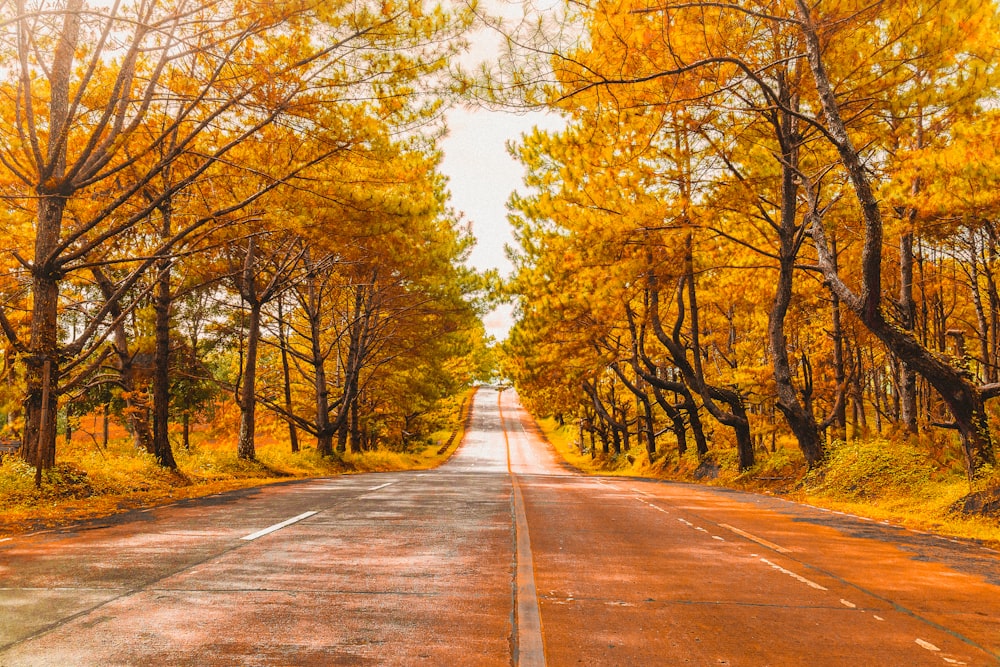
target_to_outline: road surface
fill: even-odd
[[[1000,558],[992,551],[808,507],[770,497],[659,481],[582,477],[565,468],[537,437],[511,391],[479,390],[465,443],[449,463],[434,471],[344,476],[228,493],[0,542],[0,665],[420,665],[1000,665]]]

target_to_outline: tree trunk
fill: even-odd
[[[833,437],[843,441],[847,439],[847,401],[839,396],[847,392],[847,381],[844,338],[841,316],[841,310],[839,298],[835,292],[831,291],[831,332],[834,348],[834,376],[838,394],[832,417],[832,423],[834,427]],[[834,237],[831,241],[832,258],[835,267],[837,260],[837,249],[836,240]]]
[[[168,258],[163,258],[157,262],[157,288],[154,300],[155,320],[155,339],[153,389],[153,452],[161,466],[173,469],[177,467],[169,439],[170,373],[170,333],[171,309],[173,298],[170,281],[172,261]],[[161,239],[169,239],[171,235],[171,208],[168,201],[160,209],[162,218]]]
[[[688,448],[686,436],[686,428],[683,417],[678,409],[667,400],[661,389],[654,387],[654,396],[657,403],[667,416],[671,423],[671,428],[673,432],[677,443],[678,455],[683,456],[686,452]]]
[[[795,120],[786,114],[782,121],[783,144],[782,185],[782,205],[779,231],[779,275],[770,313],[768,330],[778,407],[792,431],[809,467],[813,468],[823,461],[825,453],[819,428],[813,413],[800,402],[796,388],[793,383],[785,332],[785,319],[792,300],[795,263],[800,243],[798,238],[800,231],[797,222],[797,207],[798,193],[797,182],[798,146],[792,142],[797,142]],[[790,104],[787,93],[783,93],[786,104]]]
[[[709,385],[705,381],[701,363],[701,352],[699,340],[698,311],[694,278],[692,248],[693,241],[689,233],[686,244],[685,263],[686,271],[677,289],[678,316],[672,335],[668,335],[662,325],[659,314],[659,288],[655,272],[651,268],[647,275],[650,293],[650,312],[655,334],[668,350],[673,360],[688,384],[696,388],[709,412],[721,423],[733,429],[736,440],[740,471],[746,470],[754,465],[755,459],[748,419],[742,396],[736,391]],[[687,357],[687,351],[681,340],[681,330],[684,320],[684,288],[686,284],[691,314],[690,331],[693,364]],[[722,410],[716,403],[716,399],[729,405],[729,412]]]
[[[278,304],[278,326],[279,346],[282,364],[285,409],[289,415],[293,414],[290,367],[288,353],[288,341],[285,326],[283,307],[283,297],[279,297]],[[298,452],[300,448],[297,435],[297,430],[292,420],[287,420],[291,452]]]
[[[79,41],[83,0],[67,0],[62,17],[63,24],[48,72],[49,89],[48,143],[38,165],[40,180],[35,187],[38,197],[35,244],[31,272],[31,321],[25,372],[24,424],[21,453],[27,461],[35,463],[40,482],[41,469],[55,465],[58,389],[60,376],[58,318],[61,269],[55,254],[60,241],[64,211],[73,187],[66,180],[66,144],[64,132],[69,121],[70,97],[70,81],[73,74],[73,62]],[[22,80],[23,94],[30,96],[31,81]]]
[[[333,437],[335,430],[330,423],[329,389],[326,375],[325,358],[322,349],[321,313],[316,282],[318,277],[310,276],[308,287],[308,297],[312,364],[315,370],[314,379],[316,415],[317,450],[320,455],[326,457],[333,455]]]
[[[915,328],[915,316],[916,310],[913,293],[913,236],[910,231],[900,237],[900,296],[899,303],[902,329],[912,334]],[[916,386],[916,374],[904,360],[900,360],[899,375],[900,421],[907,433],[918,434]]]
[[[239,458],[246,460],[256,460],[255,443],[256,371],[260,333],[261,305],[257,303],[251,303],[248,321],[247,341],[239,400],[239,405],[241,414],[237,452]]]
[[[637,406],[636,418],[637,426],[637,437],[640,441],[644,441],[646,450],[651,459],[655,454],[655,430],[653,426],[652,410],[649,397],[637,383],[631,381],[617,362],[610,367],[636,398]],[[638,360],[633,359],[631,364],[633,368],[638,368]],[[639,413],[639,407],[643,412],[641,416]]]
[[[881,257],[883,238],[883,226],[879,202],[872,189],[866,169],[847,131],[838,102],[822,59],[822,49],[812,14],[812,9],[805,0],[796,0],[797,13],[804,36],[806,52],[827,125],[828,137],[836,149],[849,178],[863,216],[865,233],[861,264],[861,293],[856,295],[843,281],[831,265],[818,201],[814,192],[810,193],[812,229],[820,266],[832,289],[837,290],[843,302],[855,312],[863,324],[909,367],[921,375],[933,386],[949,407],[961,437],[968,478],[973,479],[983,467],[996,465],[996,456],[986,413],[983,391],[966,378],[964,369],[952,366],[920,344],[913,333],[887,322],[881,306]]]
[[[247,243],[247,249],[240,284],[241,297],[249,304],[249,315],[247,325],[247,344],[242,372],[242,383],[239,396],[240,422],[237,449],[238,458],[246,460],[256,460],[255,445],[256,370],[260,335],[261,303],[258,297],[256,279],[256,238],[252,234]]]
[[[357,397],[351,403],[350,426],[350,436],[349,443],[351,451],[356,453],[362,451],[362,436],[360,426],[359,401]]]
[[[32,269],[32,303],[29,348],[30,353],[26,358],[26,393],[24,403],[25,426],[22,435],[22,454],[26,460],[41,468],[51,467],[55,462],[59,368],[58,313],[59,291],[58,268],[50,258],[59,240],[65,201],[62,197],[42,195],[39,202],[38,223],[35,248],[35,263]],[[47,403],[43,407],[43,395]]]

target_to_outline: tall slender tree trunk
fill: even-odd
[[[293,414],[290,366],[288,354],[288,340],[285,326],[283,306],[284,296],[278,298],[278,326],[279,346],[282,365],[284,398],[285,410],[289,415]],[[298,452],[300,448],[298,440],[297,430],[293,422],[287,419],[291,452]]]
[[[652,461],[656,454],[656,435],[654,417],[651,402],[647,399],[641,401],[641,405],[644,411],[644,427],[646,447],[647,454]]]
[[[970,290],[977,318],[977,337],[979,345],[979,350],[981,374],[987,382],[991,382],[991,359],[989,326],[985,309],[982,288],[980,284],[984,272],[980,269],[980,263],[984,256],[979,250],[979,245],[977,241],[978,232],[969,231],[970,253],[969,270]]]
[[[239,458],[247,460],[256,460],[255,442],[256,374],[260,332],[261,307],[260,303],[251,303],[247,326],[247,341],[239,400],[240,411],[241,415],[237,448],[237,454]]]
[[[247,249],[240,284],[241,297],[249,303],[249,314],[247,324],[247,341],[242,372],[242,383],[239,396],[240,422],[237,449],[238,457],[245,460],[256,460],[255,445],[256,370],[260,336],[261,304],[257,291],[256,276],[256,238],[252,234],[247,243]]]
[[[798,156],[798,140],[797,119],[789,114],[782,114],[780,121],[783,147],[782,176],[782,203],[778,230],[779,240],[779,275],[770,313],[768,330],[778,407],[792,431],[809,467],[814,467],[822,461],[825,455],[820,429],[813,413],[799,399],[798,392],[793,382],[785,330],[785,320],[792,300],[795,264],[800,244],[797,210],[798,198],[797,174]],[[782,86],[781,94],[787,107],[797,107],[797,103]]]
[[[177,468],[169,438],[170,376],[170,335],[171,309],[173,298],[171,291],[171,270],[172,262],[170,258],[162,258],[157,263],[157,287],[154,299],[155,321],[155,340],[153,386],[153,446],[154,454],[161,466],[169,468]],[[161,238],[165,240],[170,238],[172,231],[172,210],[169,201],[161,205]]]
[[[314,381],[316,416],[317,450],[320,455],[326,457],[333,455],[333,436],[335,432],[330,420],[329,389],[326,373],[325,358],[322,348],[321,312],[316,282],[318,278],[310,275],[308,286],[308,294],[311,353],[314,370]]]
[[[831,291],[831,336],[833,341],[834,365],[834,376],[838,394],[847,394],[847,379],[845,355],[845,339],[842,324],[842,317],[840,301],[836,292]],[[839,396],[835,404],[832,424],[834,428],[833,437],[842,441],[847,439],[847,401]],[[832,259],[835,267],[837,262],[837,248],[836,239],[832,237],[831,242]]]
[[[65,202],[60,196],[43,196],[39,203],[39,221],[35,247],[36,262],[32,269],[32,305],[29,347],[30,353],[26,358],[26,394],[24,402],[25,426],[22,436],[22,453],[25,459],[41,469],[54,466],[56,445],[56,422],[58,395],[59,367],[58,315],[59,285],[57,268],[50,258],[57,244]]]
[[[913,235],[911,231],[900,236],[900,288],[899,303],[902,329],[912,334],[914,332],[916,311],[913,292],[914,261],[913,250]],[[905,360],[900,359],[899,369],[900,421],[907,433],[918,434],[916,373]]]
[[[49,121],[48,144],[38,168],[41,181],[36,186],[38,201],[31,293],[32,297],[31,322],[25,373],[26,389],[24,403],[25,425],[22,435],[21,452],[25,459],[35,464],[40,478],[41,469],[55,465],[58,389],[60,375],[59,360],[58,319],[59,284],[61,277],[61,268],[55,255],[61,237],[63,216],[72,188],[65,178],[67,142],[64,134],[69,123],[70,83],[73,72],[73,62],[79,41],[83,0],[67,0],[63,17],[63,24],[49,70]],[[30,88],[31,81],[22,81],[22,85]]]
[[[362,451],[362,435],[360,427],[360,410],[359,401],[356,396],[351,404],[350,423],[350,438],[349,442],[352,453]]]

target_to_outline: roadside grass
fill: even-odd
[[[430,469],[446,461],[458,447],[464,435],[466,414],[474,389],[454,403],[446,421],[452,426],[433,433],[397,452],[383,449],[321,457],[311,443],[293,453],[282,425],[261,424],[254,462],[237,458],[235,430],[226,418],[192,432],[190,450],[174,443],[174,453],[178,468],[174,471],[160,467],[151,454],[136,450],[124,429],[115,426],[105,448],[89,430],[80,428],[69,443],[59,438],[57,466],[44,472],[41,489],[35,487],[35,469],[16,456],[7,456],[0,464],[0,537],[61,525],[78,520],[106,516],[131,509],[150,507],[179,500],[296,479],[359,473]],[[179,432],[170,434],[180,443]]]
[[[553,418],[538,420],[539,430],[567,463],[587,474],[656,478],[718,486],[776,495],[800,502],[910,528],[979,542],[1000,549],[1000,471],[988,470],[970,484],[958,459],[936,443],[914,443],[877,438],[832,443],[826,465],[810,472],[794,443],[783,443],[772,452],[757,449],[758,462],[751,470],[739,473],[735,448],[725,446],[712,450],[704,461],[690,451],[681,457],[674,451],[659,452],[651,462],[644,449],[636,446],[619,456],[590,453],[589,440],[581,452],[575,427],[559,426]]]

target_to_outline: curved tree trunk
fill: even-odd
[[[667,400],[661,389],[654,387],[653,391],[656,402],[664,412],[671,423],[671,429],[674,434],[677,445],[678,453],[681,457],[686,453],[688,448],[686,436],[686,426],[683,418],[679,410]]]
[[[659,289],[657,277],[651,267],[647,275],[650,295],[650,313],[655,335],[668,350],[687,383],[694,387],[700,395],[706,408],[719,422],[733,429],[736,441],[740,471],[746,470],[754,465],[755,459],[749,420],[742,397],[736,391],[709,385],[705,381],[701,366],[697,304],[693,270],[692,239],[688,236],[685,260],[686,268],[685,275],[680,281],[677,292],[678,314],[672,336],[664,330],[659,314]],[[691,314],[690,331],[693,363],[687,359],[687,351],[681,340],[681,331],[684,321],[684,287],[686,283]],[[715,401],[721,401],[729,407],[728,412],[720,408]]]
[[[966,369],[948,363],[922,345],[913,334],[887,321],[881,305],[882,279],[881,270],[883,227],[881,211],[862,160],[849,135],[840,112],[840,107],[822,59],[822,49],[810,6],[803,0],[796,0],[797,14],[804,37],[806,52],[824,114],[830,138],[848,175],[863,216],[865,232],[861,263],[861,289],[858,295],[841,279],[831,258],[816,193],[809,186],[806,193],[810,200],[812,230],[821,269],[831,287],[867,328],[905,364],[925,378],[941,396],[951,411],[961,438],[968,477],[973,479],[983,467],[996,465],[996,455],[985,408],[986,393],[968,379]]]
[[[778,407],[792,431],[809,467],[817,466],[824,459],[824,447],[821,434],[816,418],[808,404],[808,395],[804,404],[793,381],[785,331],[785,320],[792,300],[795,265],[805,229],[797,223],[798,185],[798,119],[790,113],[782,112],[776,117],[774,122],[782,152],[782,198],[779,223],[777,229],[779,239],[779,275],[770,313],[768,330]],[[783,105],[797,111],[798,101],[782,78],[779,90]]]

